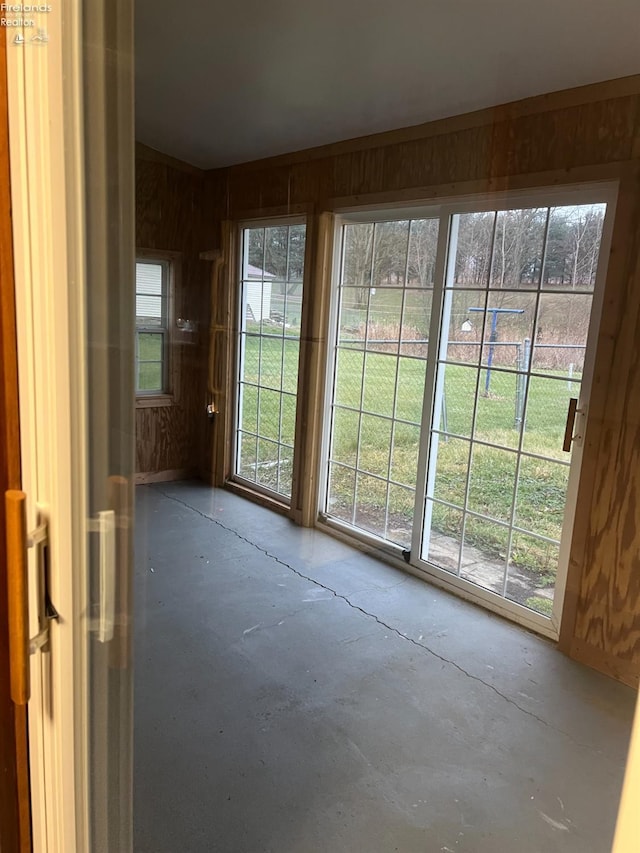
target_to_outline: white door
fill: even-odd
[[[62,0],[45,11],[21,16],[27,25],[7,28],[11,150],[23,479],[28,530],[46,523],[48,538],[28,549],[29,633],[32,637],[49,628],[31,648],[28,708],[34,851],[38,853],[111,851],[123,853],[131,849],[132,691],[130,602],[133,458],[133,273],[134,269],[132,75],[132,0],[93,0],[88,5]]]

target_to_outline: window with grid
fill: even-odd
[[[438,238],[438,219],[426,219],[346,224],[342,229],[342,255],[337,325],[325,511],[328,516],[403,547],[410,548],[415,495],[435,261]]]
[[[552,613],[572,458],[563,445],[569,399],[580,397],[606,204],[598,203],[476,211],[453,216],[449,249],[451,262],[444,288],[426,494],[422,558],[430,564],[546,616]]]
[[[136,392],[138,396],[151,396],[170,393],[169,380],[169,308],[170,264],[165,260],[138,259],[136,263]]]
[[[288,500],[291,495],[294,449],[306,228],[304,224],[296,222],[269,226],[244,228],[242,234],[238,396],[236,434],[235,476]]]

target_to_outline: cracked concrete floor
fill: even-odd
[[[136,595],[135,757],[134,831],[136,853],[393,853],[555,853],[604,853],[610,849],[634,704],[633,691],[566,659],[548,642],[318,532],[300,529],[280,516],[229,493],[194,483],[168,483],[138,488]]]

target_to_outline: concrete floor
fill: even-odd
[[[479,853],[604,853],[610,849],[634,704],[633,691],[566,659],[544,640],[377,561],[321,533],[297,528],[286,519],[226,492],[187,482],[140,487],[137,522],[135,724],[135,853]]]

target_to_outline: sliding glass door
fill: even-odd
[[[607,253],[601,251],[609,219],[606,192],[586,191],[567,196],[539,193],[514,205],[450,206],[423,218],[342,224],[341,260],[335,295],[335,333],[325,475],[324,518],[359,535],[384,541],[415,566],[493,607],[553,634],[559,620],[588,395],[590,350]]]
[[[477,212],[453,215],[437,352],[423,519],[419,535],[419,560],[545,616],[552,613],[571,468],[571,444],[563,445],[570,399],[581,399],[587,343],[606,204],[587,204]]]

